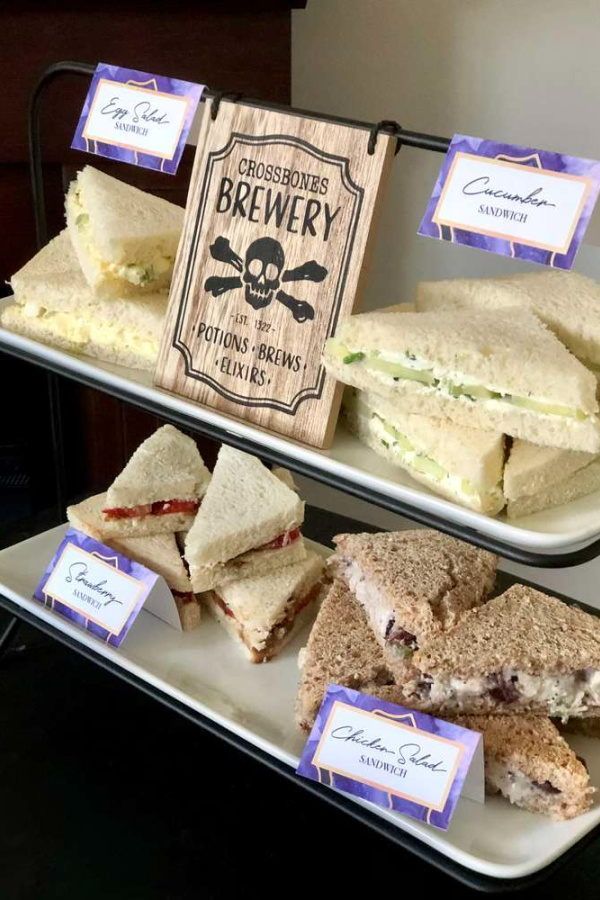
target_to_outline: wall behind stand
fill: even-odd
[[[428,0],[419,4],[411,0],[319,0],[292,14],[292,101],[295,105],[370,120],[395,119],[408,129],[449,136],[457,132],[540,147],[600,159],[600,120],[596,114],[600,92],[600,24],[597,0],[528,0]],[[375,243],[365,297],[366,309],[411,299],[418,280],[471,275],[495,275],[528,267],[493,255],[418,237],[416,232],[442,160],[438,154],[402,148],[395,161]],[[309,502],[388,528],[411,527],[404,519],[303,479],[301,486]],[[599,561],[566,571],[542,573],[514,565],[509,568],[533,579],[540,577],[547,583],[599,606],[596,587]],[[596,212],[575,266],[582,272],[600,278],[600,213]]]

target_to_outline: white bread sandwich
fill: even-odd
[[[1,326],[11,331],[71,353],[84,355],[131,368],[153,370],[157,361],[167,303],[167,295],[154,293],[135,299],[120,298],[107,300],[95,296],[83,276],[66,230],[52,240],[12,277],[11,286],[14,293],[14,302],[7,306],[1,316]]]
[[[249,660],[254,663],[266,662],[279,653],[297,631],[308,619],[312,613],[313,604],[318,598],[322,589],[322,578],[324,562],[321,556],[309,550],[303,560],[276,569],[265,575],[258,575],[216,587],[201,596],[216,618],[241,647]]]
[[[407,704],[434,714],[476,714],[529,713],[560,718],[600,716],[600,619],[524,585],[517,584],[479,608],[467,612],[455,627],[433,637],[412,657],[413,673],[404,686]]]
[[[296,721],[301,728],[308,731],[312,728],[328,684],[334,683],[394,702],[402,702],[402,696],[395,684],[395,674],[381,646],[370,627],[362,607],[344,582],[336,577],[320,607],[306,646],[300,652],[298,662],[300,670],[300,680],[296,704]]]
[[[491,310],[516,306],[528,309],[539,317],[583,364],[600,374],[600,284],[593,279],[575,272],[567,272],[556,269],[548,269],[543,271],[522,273],[503,278],[452,279],[434,282],[423,282],[418,285],[416,303],[418,311],[428,311],[460,309]]]
[[[106,500],[106,493],[101,493],[67,508],[67,518],[73,527],[108,546],[162,576],[171,590],[176,604],[183,630],[188,631],[196,627],[200,621],[200,604],[194,593],[174,534],[170,533],[157,534],[141,537],[117,537],[106,534],[102,513]]]
[[[493,311],[456,310],[448,312],[403,313],[377,312],[352,316],[343,320],[334,337],[326,341],[324,359],[327,370],[344,383],[377,394],[398,404],[407,412],[450,419],[458,425],[504,433],[542,445],[592,452],[600,452],[600,428],[595,378],[532,313],[522,308]]]
[[[542,447],[518,439],[513,442],[504,472],[503,492],[507,500],[507,517],[518,518],[547,508],[564,504],[600,489],[600,455]]]
[[[184,210],[178,206],[112,177],[88,165],[81,171],[69,187],[65,205],[68,232],[87,283],[95,293],[103,296],[116,297],[165,290],[169,286],[183,223]]]
[[[202,592],[227,583],[257,575],[267,574],[278,567],[300,561],[306,557],[306,551],[300,531],[304,516],[304,504],[295,492],[279,477],[264,466],[257,458],[223,444],[220,450],[210,483],[197,516],[185,539],[185,557],[189,565],[194,591]]]
[[[494,586],[497,560],[493,554],[433,530],[419,529],[406,531],[338,535],[334,539],[336,551],[327,562],[337,577],[344,580],[364,609],[376,637],[382,646],[395,652],[399,659],[410,660],[416,649],[427,644],[435,636],[455,625],[466,611],[483,603]]]
[[[115,479],[106,494],[106,504],[102,511],[105,536],[143,536],[151,534],[186,531],[191,527],[210,480],[210,473],[205,466],[194,441],[170,425],[163,425],[138,447],[123,470]]]
[[[505,500],[502,491],[502,479],[505,453],[503,434],[458,426],[445,419],[433,418],[403,411],[398,405],[373,393],[347,389],[344,398],[344,417],[351,431],[378,454],[399,467],[434,492],[466,507],[490,515],[495,515],[505,506]]]
[[[588,772],[583,761],[579,759],[549,719],[541,716],[466,716],[454,718],[452,722],[483,734],[486,793],[493,794],[499,793],[513,804],[530,812],[548,816],[555,820],[571,819],[591,808],[595,789],[591,786]]]

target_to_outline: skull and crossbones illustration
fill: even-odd
[[[204,285],[204,289],[215,297],[245,286],[245,300],[255,311],[269,306],[274,299],[289,310],[296,322],[301,323],[314,319],[314,307],[306,301],[296,299],[280,288],[281,283],[303,281],[322,282],[328,273],[326,268],[311,260],[293,269],[285,269],[285,256],[283,248],[279,241],[269,237],[262,237],[255,240],[247,247],[244,260],[232,249],[227,238],[219,235],[210,247],[210,252],[213,259],[230,265],[239,272],[240,276],[209,276]]]

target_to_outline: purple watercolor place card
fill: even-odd
[[[584,235],[597,199],[600,185],[600,162],[537,149],[506,144],[463,135],[455,135],[443,163],[418,234],[464,245],[535,263],[565,269],[571,268]]]
[[[34,593],[34,598],[76,625],[115,647],[120,647],[145,603],[151,612],[174,627],[181,629],[173,596],[163,579],[145,567],[71,527],[65,534]]]
[[[481,803],[484,798],[483,748],[481,734],[435,718],[338,685],[329,685],[315,723],[304,749],[297,773],[308,778],[445,830],[448,828],[461,794]]]
[[[176,173],[195,114],[205,86],[163,76],[155,75],[99,62],[92,79],[71,147],[83,151],[170,174]]]

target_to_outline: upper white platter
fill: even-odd
[[[523,553],[546,557],[561,556],[581,550],[600,539],[600,491],[565,505],[537,513],[518,520],[508,521],[503,515],[493,518],[468,510],[433,494],[401,470],[380,457],[339,426],[331,450],[318,450],[266,431],[154,387],[151,373],[129,369],[66,353],[0,328],[0,348],[21,356],[39,365],[141,404],[149,404],[158,415],[184,417],[207,431],[214,429],[254,445],[251,450],[283,456],[292,469],[298,468],[302,473],[329,483],[410,517],[412,510],[433,516],[438,520],[502,543],[522,555],[514,559],[532,564],[543,564],[542,560],[521,558]],[[0,300],[0,311],[11,301],[11,297]]]
[[[306,737],[294,723],[294,705],[298,680],[297,653],[307,640],[308,627],[272,662],[262,665],[249,664],[222,628],[206,614],[197,630],[183,634],[142,610],[124,644],[117,651],[30,598],[66,527],[60,526],[0,552],[0,594],[85,647],[97,653],[116,668],[132,673],[165,695],[171,697],[295,769]],[[597,799],[592,810],[568,822],[557,823],[510,806],[505,800],[494,797],[481,804],[462,799],[447,833],[355,798],[349,799],[459,864],[483,875],[504,879],[524,877],[543,869],[600,823],[600,803]],[[600,741],[580,736],[569,738],[577,753],[585,758],[593,784],[600,785]],[[274,823],[278,822],[277,798],[273,798]]]

